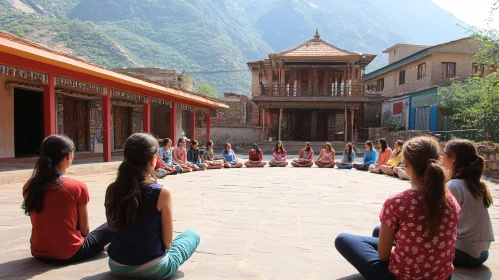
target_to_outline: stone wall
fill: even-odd
[[[403,131],[389,132],[382,128],[369,128],[369,138],[377,147],[377,140],[384,137],[387,141],[389,146],[393,148],[395,141],[399,140],[406,141],[414,137],[423,136],[433,136],[432,132],[426,131],[405,130]]]
[[[485,177],[496,178],[494,179],[499,179],[499,147],[494,147],[483,145],[477,145],[478,154],[485,160],[485,168],[484,173]]]
[[[211,139],[214,143],[217,150],[221,149],[227,142],[231,143],[232,149],[237,152],[246,151],[253,143],[258,141],[260,137],[261,133],[261,127],[249,125],[244,126],[240,124],[238,125],[230,125],[226,124],[222,126],[216,125],[212,125],[211,130]]]

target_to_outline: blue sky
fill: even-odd
[[[453,13],[456,17],[473,26],[486,27],[484,20],[485,19],[484,15],[488,15],[491,9],[492,5],[495,0],[431,0],[436,4],[441,7]],[[487,27],[492,28],[499,30],[499,10],[497,10],[494,15],[493,22]]]

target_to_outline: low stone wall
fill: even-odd
[[[237,152],[247,151],[250,146],[254,143],[258,141],[261,135],[261,127],[249,125],[237,124],[232,125],[230,124],[225,124],[223,125],[212,125],[210,135],[211,140],[215,143],[215,149],[218,150],[223,148],[224,144],[228,142],[231,143],[232,149]]]
[[[499,147],[495,147],[483,145],[477,145],[478,154],[485,160],[485,168],[484,173],[485,177],[491,177],[489,178],[499,179]]]
[[[426,131],[410,131],[412,130],[405,131],[389,132],[382,128],[369,128],[369,138],[371,141],[375,141],[380,138],[385,138],[388,142],[391,147],[396,140],[401,140],[406,141],[414,137],[423,136],[433,136],[432,132]],[[484,176],[490,178],[499,179],[499,147],[490,146],[477,144],[476,146],[478,153],[485,161],[485,165]],[[439,142],[442,149],[445,147],[445,142]]]

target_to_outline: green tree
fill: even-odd
[[[212,87],[212,86],[205,82],[201,82],[196,88],[196,93],[197,93],[212,97],[217,97],[217,92],[216,88]]]
[[[473,27],[468,29],[471,36],[480,45],[475,57],[475,62],[478,69],[483,69],[484,73],[480,70],[474,75],[464,81],[455,80],[450,87],[440,90],[439,95],[441,100],[440,107],[447,109],[451,114],[451,120],[455,127],[462,129],[483,129],[485,139],[499,142],[499,133],[496,132],[499,125],[499,71],[496,70],[499,65],[499,31],[492,28],[483,28]],[[496,0],[487,21],[489,25],[492,21],[493,15],[499,7],[499,0]]]

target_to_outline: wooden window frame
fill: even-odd
[[[405,83],[406,72],[405,70],[401,70],[399,73],[399,85],[404,85]]]
[[[418,70],[417,75],[417,80],[420,80],[425,78],[426,76],[426,62],[419,64],[417,70]]]
[[[376,91],[380,92],[384,90],[384,78],[379,78],[381,79],[376,80]]]
[[[442,62],[441,65],[441,74],[442,78],[452,78],[456,77],[457,67],[457,66],[455,62]],[[450,71],[452,65],[453,67],[453,72],[451,75]]]

